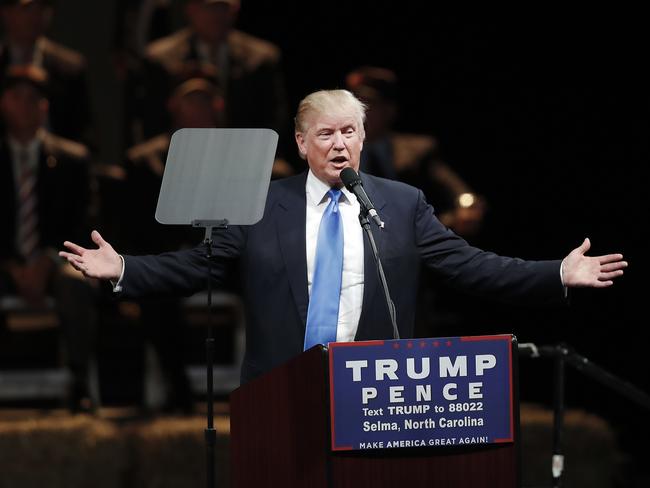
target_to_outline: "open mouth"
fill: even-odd
[[[333,158],[329,161],[337,164],[342,164],[347,163],[348,159],[346,157],[342,156],[338,156],[338,157]]]

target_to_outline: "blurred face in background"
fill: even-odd
[[[46,120],[49,106],[47,100],[40,91],[29,83],[25,82],[15,84],[5,90],[0,97],[0,110],[8,132],[14,136],[21,137],[33,136],[40,127],[42,127]]]
[[[223,126],[223,99],[219,96],[205,91],[195,90],[182,95],[175,95],[170,102],[169,107],[176,128],[211,128]]]
[[[186,7],[186,15],[190,25],[193,30],[201,40],[210,44],[218,44],[224,42],[237,17],[238,7],[237,2],[218,1],[214,2],[199,0],[188,0]]]
[[[36,1],[21,5],[14,5],[6,6],[1,8],[1,13],[4,30],[6,36],[10,42],[21,45],[32,45],[45,32],[49,18],[52,10],[40,4],[40,2]]]

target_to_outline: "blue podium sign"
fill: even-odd
[[[332,450],[352,450],[501,443],[514,441],[512,366],[512,335],[481,336],[335,343],[329,343],[331,431]]]

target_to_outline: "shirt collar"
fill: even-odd
[[[196,50],[198,55],[200,59],[205,61],[214,62],[218,60],[221,61],[227,53],[228,49],[227,42],[220,43],[216,50],[212,45],[204,41],[197,39],[196,46]]]
[[[306,183],[306,190],[308,201],[311,205],[315,207],[327,201],[327,194],[331,187],[317,178],[310,169],[308,172]],[[344,196],[340,199],[339,203],[344,203],[352,205],[356,202],[356,197],[344,187],[340,188]]]
[[[38,135],[25,145],[22,144],[12,137],[10,135],[7,139],[13,154],[17,156],[20,151],[26,151],[27,153],[28,160],[33,164],[38,161],[38,153],[41,144],[41,140]]]
[[[8,43],[7,47],[10,58],[10,63],[13,65],[18,65],[31,64],[42,67],[43,63],[43,37],[39,37],[31,47],[26,48],[17,44],[12,43]]]

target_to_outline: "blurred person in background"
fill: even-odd
[[[0,241],[0,294],[5,295],[17,295],[33,307],[42,307],[47,296],[52,297],[61,322],[67,363],[72,375],[72,384],[69,396],[71,411],[91,411],[96,400],[90,397],[88,377],[91,354],[96,326],[95,294],[91,285],[78,273],[58,257],[55,251],[66,236],[72,233],[83,239],[88,227],[88,212],[91,201],[91,185],[89,179],[89,151],[82,144],[56,136],[45,129],[49,106],[47,95],[47,72],[33,65],[11,66],[3,75],[0,102],[0,112],[5,129],[0,141],[0,199],[0,221],[4,227]]]
[[[44,125],[55,134],[71,139],[89,142],[93,139],[90,129],[91,118],[87,81],[87,70],[85,58],[78,52],[53,41],[45,35],[53,13],[52,2],[47,0],[0,0],[0,17],[3,29],[3,36],[0,42],[0,73],[4,73],[9,66],[30,64],[43,69],[48,73],[50,107],[47,120]]]
[[[167,80],[177,77],[185,68],[187,62],[212,65],[223,96],[223,126],[231,128],[245,128],[256,127],[273,129],[280,135],[279,156],[274,167],[274,177],[281,177],[292,173],[293,169],[281,156],[287,152],[286,145],[291,144],[284,78],[280,63],[281,51],[276,45],[234,28],[240,7],[240,0],[184,0],[184,12],[188,23],[187,27],[155,41],[146,47],[144,63],[139,71],[131,73],[127,86],[133,87],[127,91],[127,113],[129,132],[126,139],[135,143],[167,130],[171,122],[164,103]]]
[[[367,105],[365,129],[366,138],[361,156],[361,170],[377,176],[403,181],[421,189],[436,210],[439,220],[460,235],[466,237],[474,236],[480,229],[483,220],[485,205],[483,198],[474,192],[466,182],[442,160],[438,141],[432,135],[397,132],[394,128],[399,109],[398,102],[398,82],[396,74],[391,70],[385,68],[370,66],[362,66],[346,74],[346,87]]]

